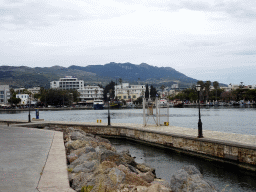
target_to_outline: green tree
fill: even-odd
[[[151,84],[150,88],[151,86],[150,93],[151,98],[155,98],[157,94],[157,92],[156,88],[152,85]]]
[[[216,95],[215,100],[217,100],[217,91],[219,87],[219,82],[218,81],[214,81],[213,84],[214,90],[215,88]]]
[[[110,98],[114,98],[115,94],[115,82],[111,81],[110,83],[106,85],[104,90],[103,93],[104,100],[107,101],[107,92],[108,94],[109,92],[110,94]],[[110,91],[110,89],[111,91],[112,89],[111,94]]]
[[[205,87],[205,94],[206,100],[209,100],[209,95],[210,91],[211,81],[207,80],[209,81],[206,81],[204,85]]]
[[[149,89],[148,84],[146,84],[145,97],[145,98],[149,98]]]

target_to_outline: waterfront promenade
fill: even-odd
[[[161,126],[149,125],[145,127],[141,124],[121,123],[112,123],[110,127],[105,123],[74,122],[54,121],[32,121],[30,124],[25,121],[15,120],[0,120],[0,135],[1,139],[0,152],[1,163],[0,168],[0,181],[3,187],[4,191],[32,191],[73,191],[69,187],[67,172],[66,158],[62,132],[39,129],[35,129],[34,127],[42,128],[47,127],[70,127],[81,128],[87,132],[96,133],[100,135],[113,136],[120,136],[130,138],[141,141],[146,141],[149,143],[158,143],[173,148],[179,148],[185,151],[191,151],[200,154],[210,155],[214,156],[213,152],[233,162],[237,162],[241,159],[248,160],[255,168],[256,150],[256,136],[252,135],[246,135],[205,130],[203,132],[204,138],[198,139],[197,136],[198,130],[194,129],[172,126]]]
[[[69,186],[67,171],[66,158],[62,132],[59,132],[47,130],[41,130],[33,128],[15,127],[11,127],[1,124],[0,129],[0,192],[11,192],[15,191],[20,192],[53,192],[57,191],[70,192],[74,191]]]

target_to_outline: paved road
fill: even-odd
[[[66,173],[65,156],[63,138],[61,138],[62,132],[61,134],[54,131],[42,130],[31,128],[9,127],[0,124],[0,192],[29,192],[52,191],[46,188],[48,187],[43,181],[41,184],[41,180],[45,181],[44,172],[47,165],[52,165],[53,162],[58,162],[59,159],[65,164],[56,171],[54,170],[55,166],[50,170],[58,174],[54,177],[57,178],[61,169],[65,176],[65,171]],[[57,143],[55,142],[62,144],[63,146],[62,150],[57,151],[52,149],[52,143]],[[64,153],[60,156],[55,156],[53,155],[59,152]],[[68,183],[67,176],[63,181],[67,183],[67,188],[69,188]],[[54,157],[54,161],[50,161],[48,160],[50,156]],[[43,189],[42,190],[36,188],[39,186]],[[58,137],[53,138],[57,133]],[[59,182],[58,179],[55,181]]]

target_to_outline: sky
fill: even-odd
[[[170,67],[192,78],[205,81],[209,80],[227,84],[238,84],[242,82],[246,85],[252,85],[256,84],[255,74],[256,70],[256,0],[145,0],[11,0],[0,0],[0,65],[39,67],[49,67],[57,65],[67,67],[74,65],[80,66],[95,65],[103,65],[110,62],[123,63],[129,62],[135,64],[146,63],[153,66],[164,67]]]

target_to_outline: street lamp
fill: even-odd
[[[108,126],[110,126],[110,95],[111,94],[107,93],[108,103]]]
[[[29,94],[29,111],[28,118],[28,122],[31,122],[30,107],[31,99]]]
[[[198,91],[198,96],[199,110],[199,114],[198,129],[198,138],[203,138],[202,129],[202,125],[200,111],[200,102],[199,95],[201,88],[200,84],[197,84],[196,87],[197,93]]]

